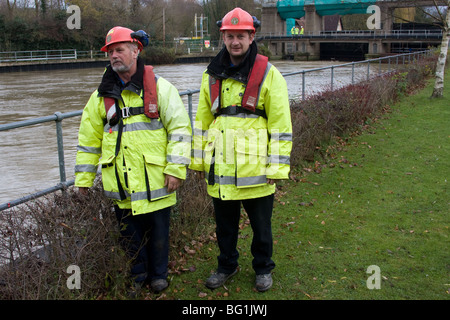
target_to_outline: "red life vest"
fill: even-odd
[[[158,119],[159,115],[157,105],[157,97],[156,82],[155,77],[152,66],[145,66],[143,78],[144,102],[144,106],[142,107],[123,108],[122,111],[121,116],[125,118],[132,115],[145,114],[149,118],[154,119]],[[118,119],[115,99],[110,97],[104,97],[104,102],[107,118],[108,123],[114,122],[114,120],[118,121]]]
[[[259,114],[258,109],[256,109],[257,104],[260,85],[261,85],[265,76],[268,63],[268,57],[258,54],[257,55],[254,64],[250,72],[248,79],[247,84],[242,100],[241,107],[246,111],[253,113]],[[219,96],[221,88],[221,80],[213,79],[210,85],[210,93],[211,105],[213,105],[216,100]],[[220,114],[225,113],[223,109],[226,109],[230,107],[235,107],[235,111],[237,106],[228,106],[224,108],[220,108],[220,100],[218,107],[216,111]]]

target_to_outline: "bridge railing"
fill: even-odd
[[[22,51],[0,52],[0,63],[13,63],[22,62],[43,61],[47,61],[54,60],[52,61],[63,60],[91,59],[105,57],[105,53],[98,51],[81,51],[74,49],[63,49],[59,50],[44,50],[26,51]]]
[[[0,132],[3,131],[55,121],[58,152],[60,178],[60,182],[54,186],[40,191],[0,205],[0,211],[13,207],[54,192],[66,189],[74,184],[74,180],[67,181],[64,154],[63,134],[62,121],[67,118],[78,117],[82,115],[82,110],[65,113],[56,112],[54,115],[0,125]],[[387,73],[396,69],[401,65],[413,62],[426,56],[433,54],[431,50],[426,51],[404,54],[381,58],[324,67],[283,74],[284,78],[297,75],[301,75],[302,81],[302,100],[306,100],[306,86],[307,82],[306,75],[310,73],[326,70],[330,70],[330,86],[332,91],[335,84],[335,71],[340,68],[352,66],[352,72],[351,83],[354,84],[357,80],[355,76],[355,67],[367,65],[364,80],[370,80],[371,77],[383,74],[381,67],[382,62],[388,65]],[[188,110],[191,123],[193,123],[193,95],[197,94],[201,91],[197,89],[180,92],[180,96],[188,96]],[[371,70],[371,67],[377,64],[380,66],[377,71]]]
[[[285,39],[288,38],[298,39],[315,37],[324,38],[337,38],[335,39],[352,37],[357,38],[372,39],[393,39],[410,38],[431,39],[442,38],[443,33],[441,29],[417,29],[415,30],[354,30],[332,31],[305,31],[304,34],[293,35],[284,33],[264,33],[258,32],[257,35],[258,40],[263,40],[281,37]]]

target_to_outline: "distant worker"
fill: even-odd
[[[304,33],[304,29],[303,25],[301,26],[300,35],[303,35]]]
[[[194,126],[193,147],[193,157],[189,168],[198,171],[197,175],[206,180],[208,194],[212,197],[215,212],[217,240],[220,253],[218,257],[218,268],[205,282],[206,287],[213,289],[220,287],[238,271],[238,257],[237,245],[242,204],[248,215],[253,232],[251,251],[253,257],[252,266],[255,272],[255,288],[261,292],[270,289],[273,283],[271,273],[276,264],[272,261],[273,243],[271,222],[276,181],[288,178],[290,167],[290,155],[292,144],[292,128],[288,93],[286,81],[278,70],[268,62],[268,58],[258,54],[255,39],[255,31],[260,22],[240,8],[236,8],[224,16],[222,20],[218,22],[225,46],[212,61],[203,74],[198,107]]]
[[[293,26],[291,29],[291,34],[294,35],[298,35],[299,33],[299,28],[297,26]]]
[[[105,45],[101,50],[107,52],[110,60],[98,89],[92,94],[84,109],[79,130],[79,142],[75,166],[76,177],[75,184],[83,194],[93,185],[99,163],[102,168],[102,180],[105,195],[113,200],[116,216],[119,222],[122,244],[126,245],[127,252],[133,259],[131,267],[131,275],[134,281],[130,294],[136,294],[143,285],[150,284],[152,291],[159,292],[167,288],[170,209],[176,202],[176,191],[186,176],[186,168],[190,161],[191,135],[190,120],[177,89],[165,79],[154,74],[151,66],[145,66],[139,54],[148,42],[148,36],[142,31],[135,32],[125,27],[114,27],[107,33]]]

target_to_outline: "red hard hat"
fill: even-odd
[[[142,51],[143,47],[142,43],[136,39],[135,39],[131,37],[131,33],[133,33],[133,30],[123,27],[117,26],[111,29],[110,29],[106,37],[105,42],[105,46],[101,47],[101,51],[106,52],[109,45],[122,42],[129,42],[136,43],[138,46],[140,51]]]
[[[220,31],[231,30],[247,30],[255,32],[254,21],[252,16],[246,11],[240,8],[236,8],[226,14],[221,21]]]

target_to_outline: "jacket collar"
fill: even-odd
[[[257,53],[257,46],[255,41],[253,41],[248,50],[244,59],[239,65],[235,66],[231,66],[231,61],[230,56],[225,46],[222,49],[211,62],[208,66],[207,71],[208,74],[215,78],[222,79],[232,78],[236,80],[246,84],[252,67],[255,61]]]
[[[112,69],[111,65],[108,65],[103,75],[102,80],[98,88],[98,92],[100,97],[111,97],[118,98],[123,90],[128,90],[133,92],[139,95],[143,87],[144,61],[138,57],[137,62],[137,69],[136,73],[132,76],[131,81],[123,85],[117,73]]]

